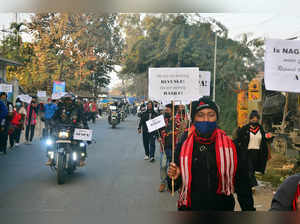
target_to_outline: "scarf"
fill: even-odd
[[[254,134],[255,136],[257,134],[260,129],[260,128],[258,125],[256,128],[252,128],[250,125],[250,132]]]
[[[187,138],[183,144],[180,155],[180,167],[182,179],[182,186],[178,202],[178,207],[186,206],[187,207],[191,207],[191,199],[192,165],[192,161],[193,147],[194,141],[207,142],[203,144],[210,144],[215,141],[215,148],[218,171],[218,183],[217,194],[223,194],[228,196],[234,193],[234,178],[236,173],[237,165],[237,154],[235,146],[230,138],[226,136],[225,132],[217,128],[209,139],[205,139],[197,136],[196,129],[193,124],[189,130]]]
[[[296,211],[297,209],[297,201],[300,195],[300,181],[299,184],[298,184],[296,192],[295,197],[292,204],[293,208],[293,211]]]

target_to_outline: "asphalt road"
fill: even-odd
[[[57,185],[55,173],[45,166],[46,157],[43,145],[37,140],[31,145],[21,145],[5,155],[0,154],[0,223],[90,223],[101,220],[112,220],[116,218],[148,213],[152,214],[163,211],[176,211],[176,203],[177,195],[172,198],[168,192],[158,193],[159,182],[159,149],[156,150],[156,161],[152,163],[142,160],[144,156],[141,137],[137,133],[137,117],[130,116],[115,129],[110,128],[106,119],[100,120],[94,125],[90,125],[94,131],[96,143],[89,145],[87,165],[77,170],[74,175],[68,177],[64,185]]]

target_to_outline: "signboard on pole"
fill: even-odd
[[[10,84],[0,84],[0,92],[3,92],[8,93],[12,92],[12,85]]]
[[[93,130],[87,129],[77,129],[77,127],[74,131],[73,139],[76,140],[88,141],[92,141]]]
[[[149,68],[149,97],[151,100],[162,101],[166,102],[167,101],[191,101],[195,96],[199,96],[199,69],[195,67],[190,68]]]
[[[267,39],[265,42],[266,46],[265,59],[265,72],[264,76],[265,86],[267,90],[279,91],[290,92],[296,92],[300,93],[300,41],[294,40]]]
[[[53,89],[53,93],[65,92],[65,86],[66,88],[65,82],[55,81],[54,80]]]
[[[198,101],[199,97],[204,96],[210,96],[210,88],[211,76],[211,72],[209,71],[199,71],[199,95],[197,99]]]
[[[38,91],[37,94],[38,97],[41,98],[46,98],[47,94],[46,91]]]
[[[166,126],[165,121],[163,115],[159,115],[161,116],[156,117],[153,119],[146,121],[146,123],[149,133],[150,133],[161,128]]]
[[[23,95],[19,95],[17,98],[21,99],[19,100],[28,104],[30,104],[32,100],[32,99],[33,98],[28,95],[22,94]]]

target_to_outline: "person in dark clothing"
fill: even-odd
[[[31,144],[32,141],[34,136],[35,131],[35,127],[37,123],[37,119],[38,107],[36,99],[36,97],[33,97],[31,102],[27,107],[26,127],[25,133],[26,143],[27,144]],[[29,139],[29,135],[30,133],[30,137]]]
[[[255,175],[255,171],[260,172],[264,174],[266,167],[267,162],[271,157],[271,151],[269,143],[267,137],[266,139],[266,134],[263,128],[259,123],[260,116],[257,111],[253,110],[250,114],[250,122],[246,125],[238,130],[237,134],[237,138],[235,141],[239,146],[241,148],[245,151],[247,151],[247,157],[249,169],[249,175],[251,183],[251,187],[254,187],[258,185]]]
[[[191,115],[192,121],[191,128],[184,134],[175,151],[175,162],[170,164],[168,172],[168,185],[171,190],[171,179],[174,178],[176,191],[180,188],[180,194],[178,202],[178,210],[183,211],[233,211],[235,206],[235,200],[233,194],[236,192],[238,196],[238,200],[243,211],[255,211],[254,204],[249,181],[247,163],[245,163],[245,152],[236,147],[233,141],[227,136],[225,132],[217,127],[217,122],[219,114],[218,106],[212,101],[205,97],[193,102]]]
[[[0,152],[4,152],[2,153],[6,154],[7,145],[8,135],[8,127],[7,123],[8,113],[7,102],[6,104],[7,97],[6,93],[2,92],[0,95]]]
[[[296,211],[300,212],[300,173],[298,173],[287,178],[279,187],[272,200],[271,205],[270,211]]]
[[[149,133],[148,130],[146,123],[147,121],[152,119],[158,116],[158,114],[154,111],[153,104],[151,101],[147,103],[147,110],[143,113],[141,114],[141,118],[138,127],[138,133],[141,133],[142,131],[143,137],[143,142],[145,151],[145,155],[144,160],[149,160],[149,156],[150,158],[150,162],[154,162],[155,158],[155,140],[158,136],[158,132],[156,131]]]

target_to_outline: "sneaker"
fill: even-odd
[[[27,141],[24,142],[26,143],[24,144],[29,145],[29,142]]]
[[[155,161],[154,157],[151,157],[150,160],[150,162],[154,162]]]
[[[144,160],[149,160],[149,156],[145,155],[144,158]]]
[[[164,192],[165,190],[166,185],[164,184],[160,184],[159,191],[160,192]]]
[[[16,143],[15,146],[17,147],[21,144],[18,143]]]

